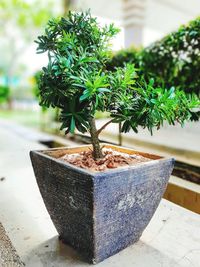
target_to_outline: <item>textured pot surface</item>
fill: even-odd
[[[79,148],[65,148],[51,149],[43,151],[30,151],[31,158],[35,174],[40,191],[47,209],[56,228],[61,238],[68,244],[80,252],[87,261],[94,263],[99,262],[114,254],[137,241],[152,217],[159,203],[166,188],[168,180],[173,168],[174,162],[172,158],[163,158],[154,155],[138,152],[133,150],[110,145],[104,145],[107,147],[130,154],[140,154],[153,160],[138,165],[109,170],[102,172],[93,172],[79,168],[56,159],[67,153],[76,153],[90,148],[90,146],[83,146]]]

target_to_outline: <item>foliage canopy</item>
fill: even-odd
[[[68,17],[50,20],[45,30],[45,34],[38,37],[37,43],[38,45],[37,52],[42,53],[47,52],[49,60],[48,65],[42,69],[42,73],[40,77],[39,88],[41,99],[41,105],[49,107],[58,107],[61,111],[61,118],[62,124],[61,129],[66,129],[66,133],[75,131],[75,128],[82,132],[89,131],[91,135],[94,149],[95,150],[94,142],[98,143],[98,136],[102,129],[97,130],[94,123],[95,111],[106,111],[110,113],[111,121],[115,123],[122,122],[122,132],[127,132],[131,129],[137,132],[139,126],[146,127],[151,131],[155,127],[160,128],[165,120],[170,124],[174,124],[178,120],[181,124],[192,116],[191,109],[199,104],[198,100],[195,96],[187,97],[182,91],[176,90],[172,87],[170,90],[154,85],[154,79],[145,79],[138,74],[133,64],[128,64],[123,67],[118,67],[113,71],[107,70],[106,65],[111,55],[110,46],[110,40],[118,31],[113,24],[103,27],[99,27],[96,18],[91,17],[90,12],[82,13],[75,13],[69,12]]]

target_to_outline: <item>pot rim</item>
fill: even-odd
[[[82,173],[94,176],[105,175],[103,174],[110,173],[123,172],[128,170],[137,169],[141,168],[147,165],[154,165],[164,161],[170,161],[174,162],[176,160],[172,157],[167,157],[159,156],[155,154],[148,153],[141,151],[136,150],[122,146],[110,144],[108,143],[102,143],[100,144],[106,147],[111,148],[112,148],[117,151],[121,150],[120,152],[129,154],[126,151],[132,151],[151,159],[150,161],[144,162],[138,163],[140,164],[125,166],[121,166],[117,168],[109,169],[107,169],[103,171],[93,171],[89,169],[86,169],[76,166],[65,161],[62,161],[57,158],[50,155],[46,152],[52,152],[60,150],[66,150],[82,148],[88,148],[93,146],[89,144],[78,146],[63,147],[51,148],[40,150],[32,150],[30,151],[30,155],[32,154],[36,154],[44,157],[48,159],[53,160],[59,164],[78,171],[79,173],[82,172]],[[116,150],[116,148],[121,148],[118,150]]]

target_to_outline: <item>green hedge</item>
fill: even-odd
[[[134,49],[122,50],[115,54],[110,62],[109,69],[120,66],[127,62],[135,63],[135,65],[140,67],[141,71],[147,79],[153,77],[156,83],[164,85],[168,88],[174,86],[183,90],[188,93],[195,93],[200,94],[200,17],[187,24],[189,25],[182,26],[176,31],[169,34],[159,41],[156,42],[146,48],[138,50]]]
[[[113,53],[112,57],[108,63],[107,62],[106,68],[109,70],[113,71],[115,68],[116,67],[123,67],[125,63],[132,63],[137,67],[139,67],[139,51],[141,50],[134,48],[136,47],[132,47],[127,49],[122,49],[115,53]]]
[[[161,40],[146,48],[141,51],[142,66],[145,71],[145,73],[149,73],[159,80],[163,81],[168,87],[172,86],[178,87],[185,91],[189,93],[194,92],[198,94],[200,93],[200,17],[195,20],[190,22],[188,25],[179,27],[179,30],[168,35]]]
[[[9,99],[10,94],[10,90],[8,86],[0,85],[0,103],[7,102]]]

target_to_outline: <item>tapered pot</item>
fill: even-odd
[[[174,164],[174,159],[170,158],[162,158],[158,156],[111,145],[104,146],[127,154],[139,154],[153,160],[138,165],[118,168],[101,172],[94,172],[82,169],[57,159],[67,153],[76,153],[91,149],[91,146],[85,146],[74,148],[66,148],[50,149],[42,151],[31,151],[30,154],[35,174],[40,191],[47,209],[58,232],[63,241],[71,246],[81,254],[85,260],[92,263],[96,263],[101,261],[116,253],[137,241],[148,224],[157,208],[165,190]]]

